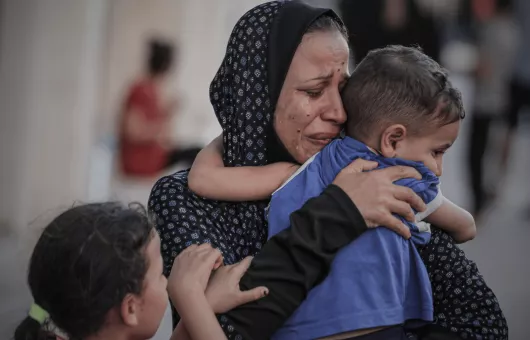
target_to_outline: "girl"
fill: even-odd
[[[162,272],[162,262],[159,237],[141,206],[125,207],[118,203],[95,203],[72,208],[61,214],[46,227],[33,251],[29,267],[28,281],[34,301],[28,316],[15,331],[15,340],[60,339],[114,339],[148,339],[154,336],[166,310],[168,294],[186,322],[188,334],[183,335],[197,340],[225,338],[214,314],[224,312],[241,304],[255,300],[265,295],[267,291],[263,286],[244,292],[240,292],[237,284],[250,263],[250,257],[238,264],[219,269],[209,282],[211,271],[222,266],[222,258],[219,251],[212,249],[210,245],[192,246],[177,259],[168,282]],[[173,340],[183,339],[175,334]],[[201,320],[201,325],[197,325],[195,320]]]

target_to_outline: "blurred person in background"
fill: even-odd
[[[353,49],[355,62],[359,63],[370,50],[384,47],[388,45],[420,46],[425,54],[438,61],[441,47],[441,39],[434,15],[426,11],[419,5],[418,0],[377,0],[363,1],[341,0],[339,5],[343,20],[350,34],[349,42]]]
[[[146,62],[146,71],[144,76],[132,84],[126,96],[121,115],[119,128],[120,148],[120,163],[122,173],[127,176],[150,177],[156,176],[162,171],[178,163],[185,163],[190,166],[201,148],[195,147],[186,149],[178,148],[172,145],[171,136],[172,120],[177,112],[179,102],[177,98],[166,100],[162,97],[162,90],[174,60],[174,47],[170,44],[158,39],[154,39],[149,42],[149,50]]]
[[[484,173],[483,160],[489,138],[489,133],[492,122],[502,120],[508,112],[510,96],[510,81],[513,71],[513,65],[515,61],[517,48],[517,31],[512,14],[512,0],[481,0],[481,6],[476,8],[477,29],[478,65],[476,72],[476,87],[468,154],[468,161],[473,197],[473,204],[472,213],[477,217],[495,196],[495,188],[486,188],[484,184]]]
[[[519,118],[523,110],[530,110],[530,22],[528,19],[530,16],[530,1],[526,0],[513,0],[514,13],[514,17],[519,33],[520,41],[519,41],[513,75],[510,86],[510,102],[507,116],[506,117],[508,124],[508,129],[503,147],[502,164],[503,169],[506,170],[511,153],[514,135],[519,124]]]

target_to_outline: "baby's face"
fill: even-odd
[[[402,158],[408,160],[421,162],[431,170],[436,176],[441,177],[443,170],[443,158],[444,154],[456,140],[459,132],[460,124],[460,120],[458,121],[441,127],[428,134],[419,136],[409,136],[396,145],[396,157]]]

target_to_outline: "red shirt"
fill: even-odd
[[[165,119],[165,114],[160,107],[157,89],[152,82],[146,80],[135,83],[131,88],[127,97],[121,119],[120,134],[120,158],[121,168],[124,174],[144,177],[157,175],[165,166],[167,162],[168,150],[155,141],[143,142],[131,141],[124,132],[124,124],[131,109],[142,114],[144,119],[151,122],[160,121],[162,124]]]

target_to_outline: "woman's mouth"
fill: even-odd
[[[315,145],[321,146],[321,147],[325,146],[330,143],[333,139],[337,137],[338,134],[330,133],[318,133],[320,134],[315,134],[307,137],[310,142]]]
[[[331,142],[333,140],[330,138],[308,138],[310,142],[316,145],[323,146],[325,146]]]

